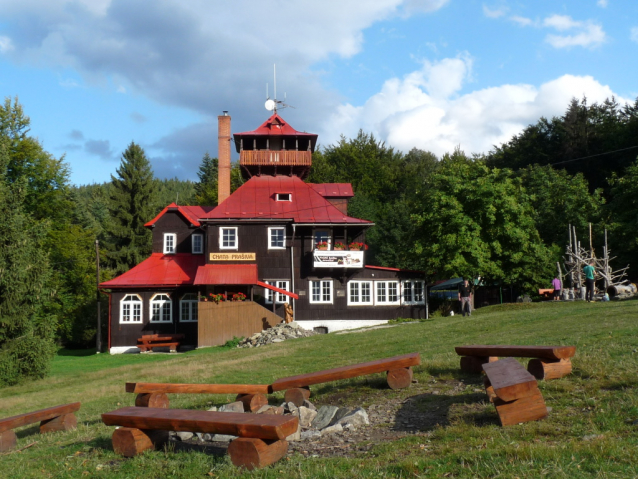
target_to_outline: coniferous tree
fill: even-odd
[[[39,378],[46,374],[54,352],[55,319],[45,312],[52,293],[47,287],[50,273],[48,256],[42,246],[49,227],[47,220],[36,221],[24,210],[27,187],[27,177],[21,177],[8,182],[9,149],[7,137],[0,134],[0,385],[12,385],[27,377]]]
[[[153,186],[154,180],[152,169],[143,149],[132,141],[122,156],[121,163],[117,171],[117,177],[111,175],[112,188],[109,208],[112,219],[109,230],[107,261],[117,273],[123,273],[148,257],[152,250],[150,231],[144,227],[145,223],[152,219],[156,211],[157,203]]]
[[[209,153],[207,151],[203,158],[197,174],[200,181],[195,186],[195,200],[198,206],[213,206],[217,205],[218,193],[218,159],[210,157]]]

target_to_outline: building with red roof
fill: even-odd
[[[365,231],[374,225],[368,220],[347,216],[347,206],[354,193],[350,183],[310,184],[302,181],[309,173],[318,135],[296,131],[276,112],[256,130],[233,134],[245,183],[230,195],[230,115],[219,116],[219,201],[216,207],[184,206],[171,203],[146,224],[153,231],[153,253],[149,258],[127,272],[100,285],[110,296],[109,347],[112,352],[133,348],[142,334],[179,333],[186,335],[185,344],[198,345],[198,305],[201,297],[210,294],[243,293],[251,300],[283,317],[286,304],[292,306],[295,319],[307,329],[319,328],[324,331],[378,324],[397,317],[425,317],[425,286],[422,273],[366,265]]]

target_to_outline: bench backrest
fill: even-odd
[[[137,407],[126,407],[111,412],[102,414],[102,419],[105,425],[151,430],[181,431],[231,435],[242,437],[276,440],[284,439],[298,430],[298,417],[291,415],[284,416],[278,415],[252,414],[223,412]]]
[[[538,388],[536,378],[532,375],[514,358],[505,358],[494,362],[483,364],[483,368],[492,387],[496,395],[504,401],[510,401],[529,396],[535,392]]]
[[[406,368],[420,364],[420,357],[419,353],[412,353],[403,355],[347,366],[305,374],[283,378],[279,379],[272,383],[272,391],[278,391],[307,386],[343,379],[387,371],[393,369]]]
[[[455,347],[457,354],[461,356],[473,356],[486,357],[490,356],[505,357],[525,357],[557,360],[570,358],[574,356],[576,348],[575,346],[538,346],[516,345],[470,345]]]
[[[161,340],[163,341],[168,340],[168,341],[184,339],[184,334],[153,334],[149,335],[142,335],[138,341],[154,341]]]
[[[272,388],[268,385],[253,385],[231,384],[187,384],[165,383],[126,383],[126,392],[142,394],[153,393],[176,393],[205,394],[268,394],[272,393]]]
[[[0,433],[19,427],[51,419],[66,414],[72,413],[80,410],[81,402],[56,406],[11,417],[3,419],[0,419]]]

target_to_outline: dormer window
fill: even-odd
[[[164,233],[163,249],[163,253],[166,254],[175,254],[176,242],[176,234],[174,233]]]
[[[276,201],[286,201],[291,202],[292,200],[291,195],[292,197],[291,193],[277,193],[276,196]]]

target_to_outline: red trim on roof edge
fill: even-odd
[[[259,281],[256,282],[257,285],[280,293],[291,297],[295,299],[299,299],[299,297],[297,294],[278,288],[263,282]]]
[[[403,269],[388,267],[377,266],[369,265],[365,265],[365,268],[372,269],[383,270],[401,272],[416,273],[420,273],[425,274],[425,272],[424,271],[416,270],[411,270]]]
[[[194,219],[185,212],[183,208],[173,202],[166,207],[154,218],[143,226],[148,227],[153,226],[169,209],[173,208],[177,208],[177,211],[188,221],[194,226],[198,227],[202,225],[195,219]]]

